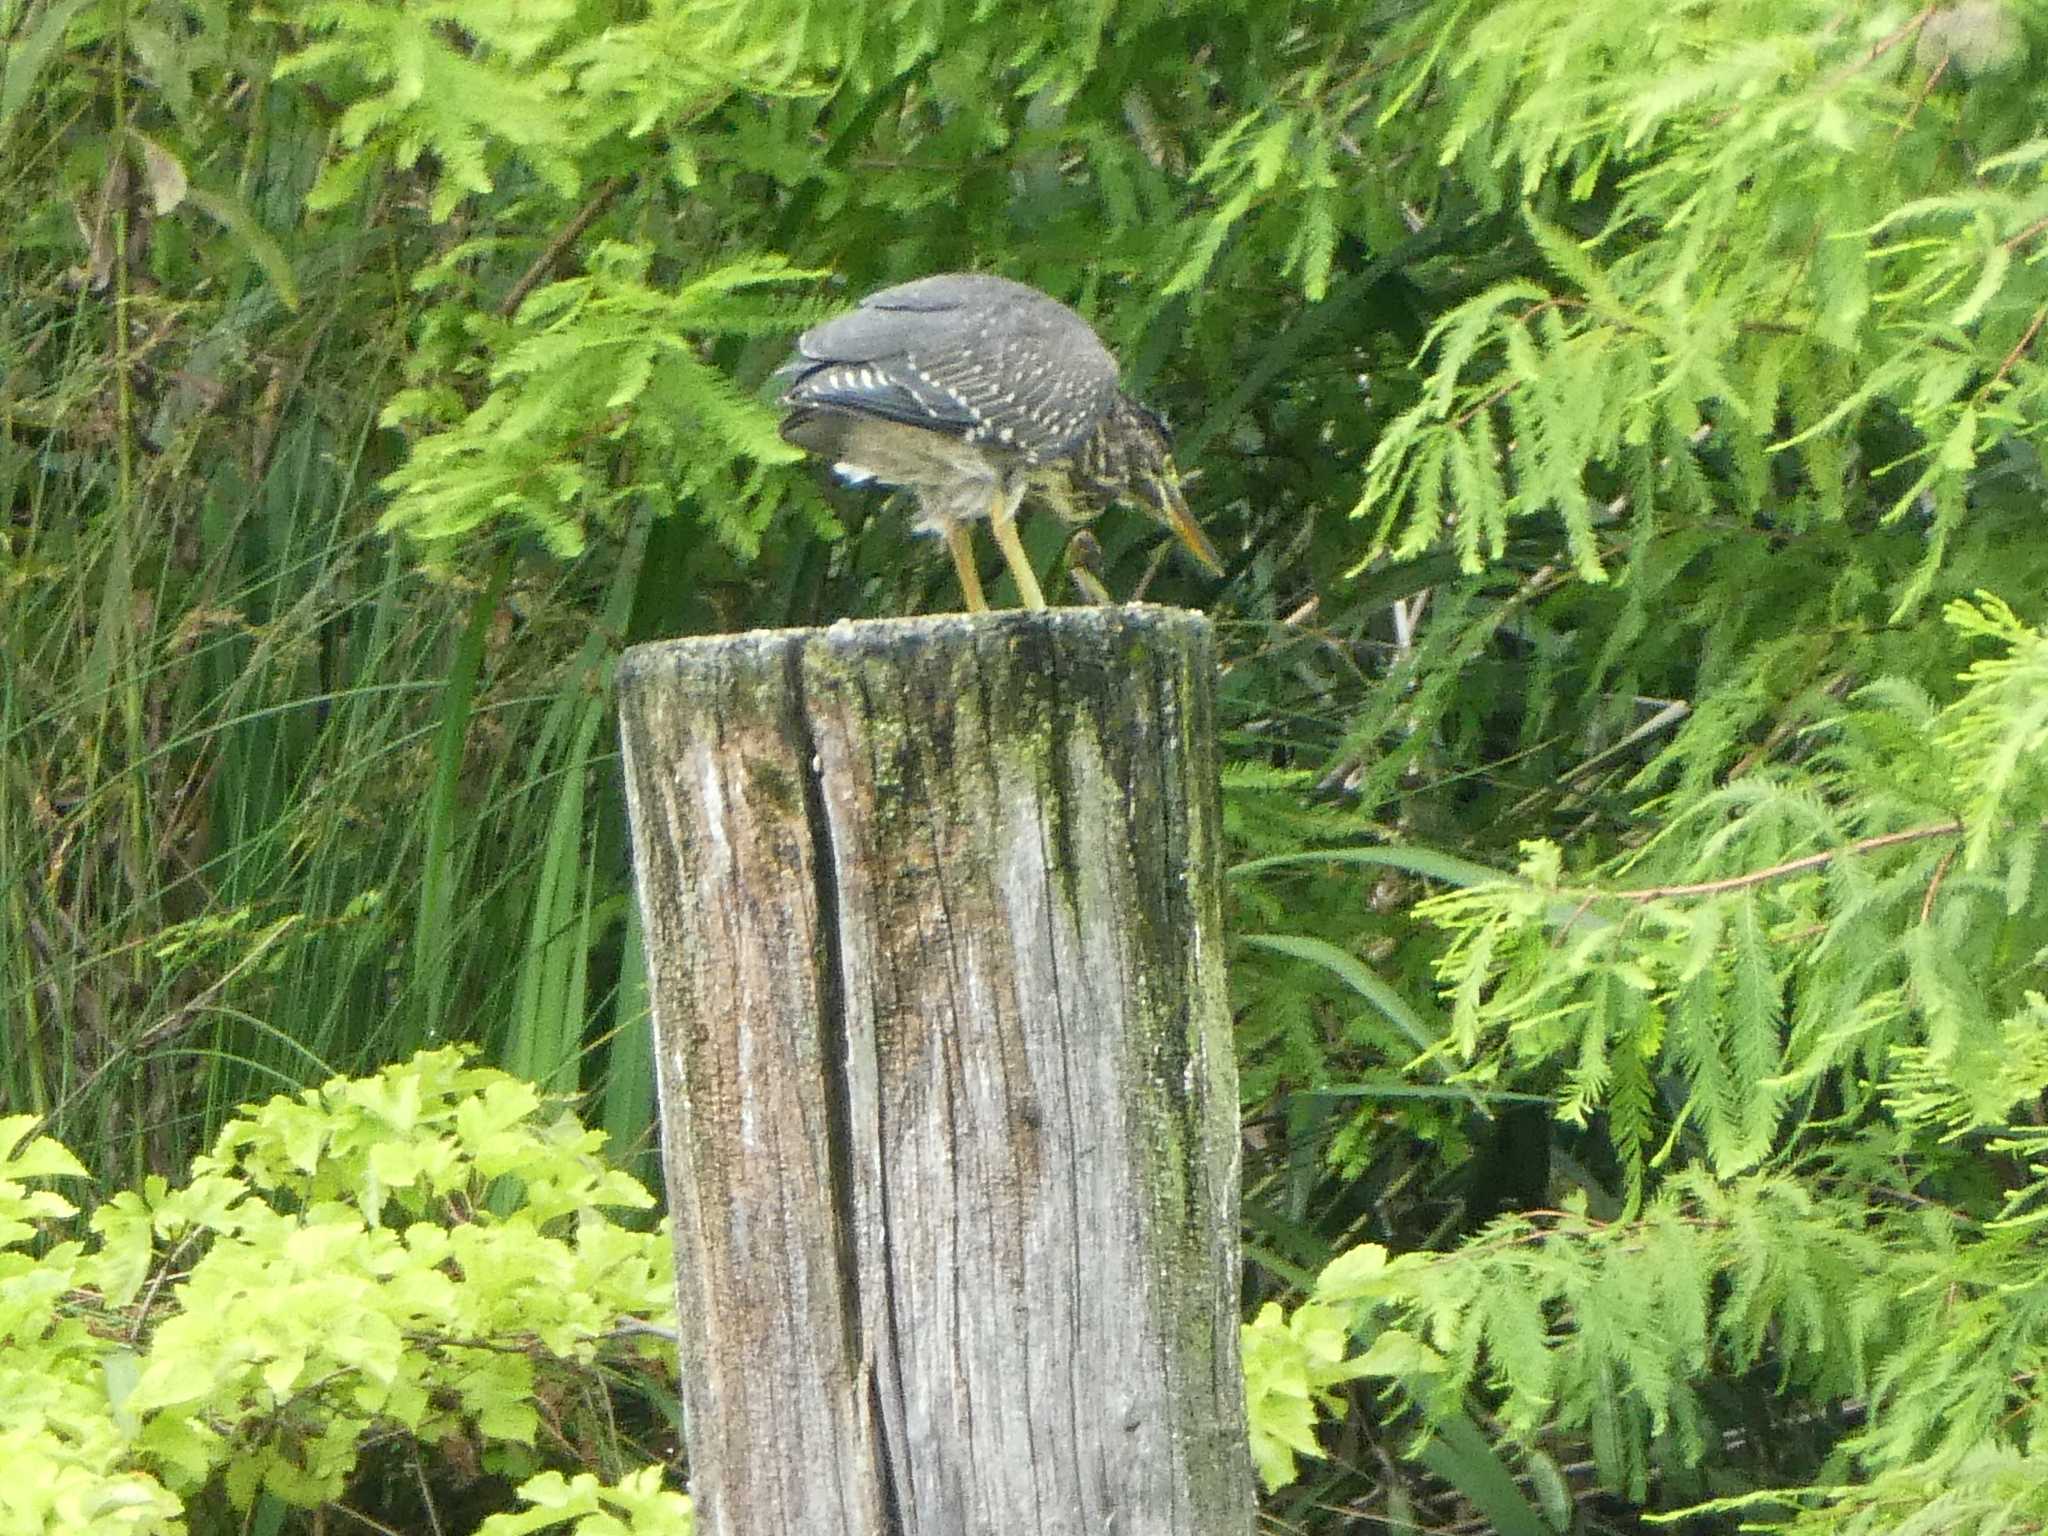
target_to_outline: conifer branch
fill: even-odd
[[[2027,327],[2002,360],[1994,375],[1978,392],[1978,399],[1985,398],[1990,390],[2006,378],[2010,371],[2031,346],[2048,318],[2048,306],[2043,306],[2034,312]],[[2048,226],[2048,219],[2042,222]]]
[[[2048,229],[2048,215],[2035,220],[2001,242],[2002,247],[2010,252]]]
[[[1714,895],[1750,888],[1826,866],[1842,856],[1854,856],[1937,837],[1959,835],[1966,829],[1959,819],[1857,839],[1845,845],[1741,874],[1708,881],[1628,889],[1608,893],[1617,898],[1640,904],[1666,898]]]
[[[624,179],[616,176],[601,182],[584,205],[560,231],[514,284],[500,304],[498,312],[501,318],[511,319],[535,287],[548,277],[569,247],[581,236],[609,204],[623,186]]]

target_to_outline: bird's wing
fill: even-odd
[[[835,411],[878,418],[928,430],[963,436],[975,430],[981,421],[966,401],[946,389],[931,385],[887,358],[864,362],[824,362],[801,356],[777,372],[783,404],[801,410]]]
[[[976,274],[939,274],[890,287],[865,296],[854,309],[805,331],[797,344],[801,355],[817,362],[869,363],[906,353],[924,354],[959,345],[971,334],[971,314],[1001,313],[1009,324],[1021,323],[1049,329],[1063,319],[1075,325],[1084,325],[1072,311],[1037,290],[998,277]]]
[[[795,357],[777,373],[784,403],[872,416],[979,441],[993,441],[1033,459],[1057,456],[1082,439],[1116,397],[1116,362],[1077,315],[1036,291],[993,277],[946,273],[870,294],[858,307],[802,334]]]

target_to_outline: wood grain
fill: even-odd
[[[1253,1516],[1238,1359],[1236,1083],[1222,973],[1211,640],[1201,618],[1137,606],[875,622],[637,647],[621,671],[623,735],[662,1080],[665,1163],[678,1250],[688,1437],[700,1528],[717,1536],[1069,1533],[1079,1536],[1243,1536]]]

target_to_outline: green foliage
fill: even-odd
[[[13,1150],[0,1169],[5,1252],[0,1254],[0,1315],[10,1347],[0,1358],[0,1432],[13,1474],[0,1494],[11,1532],[184,1532],[186,1512],[217,1497],[245,1512],[260,1499],[310,1510],[344,1497],[376,1440],[473,1445],[482,1465],[503,1473],[531,1471],[545,1458],[546,1437],[573,1436],[576,1400],[599,1368],[660,1379],[673,1291],[667,1235],[618,1227],[607,1212],[650,1205],[646,1190],[596,1156],[601,1139],[517,1080],[468,1063],[450,1047],[368,1077],[279,1097],[226,1125],[216,1145],[178,1185],[154,1175],[91,1212],[92,1240],[31,1244],[35,1234],[76,1213],[64,1198],[23,1180],[85,1175],[75,1158],[20,1117],[0,1127]],[[639,1530],[681,1530],[688,1510],[648,1472],[600,1495],[588,1478],[531,1482],[528,1496],[547,1514],[507,1528],[527,1530],[611,1504]]]
[[[1276,1303],[1267,1303],[1242,1330],[1242,1350],[1252,1454],[1262,1483],[1271,1490],[1295,1481],[1299,1457],[1322,1454],[1314,1433],[1325,1414],[1342,1415],[1343,1405],[1334,1388],[1361,1373],[1349,1355],[1349,1334],[1343,1314],[1314,1302],[1306,1302],[1286,1312]]]
[[[2030,1120],[2048,1085],[2047,1012],[2031,961],[2048,943],[2035,867],[2048,819],[2048,783],[2038,773],[2048,634],[1986,597],[1948,606],[1948,627],[1976,651],[1943,703],[1901,678],[1876,679],[1807,729],[1808,751],[1700,796],[1607,866],[1568,878],[1556,843],[1531,843],[1517,877],[1446,890],[1417,909],[1449,938],[1437,961],[1451,1010],[1441,1048],[1465,1063],[1465,1081],[1554,1081],[1559,1119],[1603,1131],[1627,1194],[1618,1218],[1594,1219],[1583,1189],[1561,1211],[1501,1217],[1452,1250],[1326,1271],[1306,1312],[1320,1328],[1332,1303],[1355,1302],[1377,1352],[1398,1336],[1408,1341],[1390,1377],[1431,1417],[1458,1415],[1475,1392],[1493,1400],[1504,1431],[1532,1447],[1559,1433],[1585,1440],[1607,1485],[1643,1501],[1657,1478],[1688,1475],[1726,1452],[1705,1385],[1768,1376],[1781,1398],[1864,1403],[1867,1420],[1839,1448],[1872,1488],[1775,1488],[1703,1508],[1790,1511],[1790,1529],[1874,1531],[1919,1499],[1937,1528],[2022,1529],[2046,1495],[2035,1455],[2041,1404],[2031,1388],[2048,1337],[2048,1314],[2033,1303],[2048,1144]],[[2003,1490],[1998,1508],[1944,1492],[1982,1472]],[[1991,1184],[1950,1150],[1968,1146],[2003,1167]]]
[[[1579,1124],[1604,1111],[1634,1199],[1640,1199],[1648,1151],[1683,1130],[1720,1172],[1747,1170],[1785,1147],[1779,1123],[1792,1099],[1855,1102],[1902,1049],[1956,1093],[1986,1093],[2000,1110],[2014,1101],[1999,1065],[2039,1023],[2034,991],[1999,957],[2037,952],[2048,940],[2048,912],[2033,876],[2048,812],[2048,780],[2038,771],[2048,684],[2048,633],[2023,626],[2003,603],[1951,604],[1951,627],[2002,650],[1971,662],[1956,698],[1937,707],[1902,679],[1879,679],[1858,692],[1836,719],[1810,727],[1813,753],[1694,798],[1650,840],[1589,875],[1567,879],[1556,844],[1530,844],[1518,877],[1439,894],[1418,909],[1451,940],[1437,960],[1452,1004],[1447,1041],[1484,1081],[1556,1064],[1562,1117]],[[1651,1084],[1668,1073],[1685,1083],[1676,1117],[1659,1117]]]
[[[557,1472],[544,1473],[521,1486],[519,1496],[533,1507],[523,1512],[492,1514],[479,1529],[479,1536],[524,1536],[528,1532],[566,1527],[577,1536],[693,1536],[695,1527],[691,1498],[660,1487],[660,1469],[642,1468],[605,1487],[587,1472],[566,1480]]]
[[[395,394],[379,418],[381,426],[426,426],[408,461],[383,482],[395,499],[382,524],[427,539],[449,540],[499,516],[526,523],[557,555],[574,556],[586,545],[582,521],[660,497],[696,498],[721,538],[743,554],[754,553],[784,483],[764,480],[765,469],[801,458],[776,433],[774,415],[697,357],[695,337],[784,335],[815,314],[815,309],[753,296],[756,289],[812,277],[773,260],[736,263],[664,293],[646,284],[647,250],[606,243],[590,252],[590,275],[544,286],[527,299],[508,323],[476,315],[455,304],[427,314],[428,335],[449,331],[450,343],[422,347],[408,371],[427,381],[481,372],[490,391],[470,410],[447,382],[418,385]],[[466,332],[482,356],[467,360],[451,337]]]
[[[515,154],[557,194],[573,196],[580,178],[565,144],[572,72],[552,58],[577,16],[573,2],[490,9],[456,3],[397,8],[344,1],[302,6],[295,19],[317,39],[279,61],[275,78],[309,75],[338,85],[352,102],[335,127],[340,155],[328,164],[308,197],[310,208],[325,209],[349,202],[381,162],[409,171],[431,154],[438,172],[429,216],[443,221],[466,195],[489,193],[506,157]]]
[[[1795,530],[1850,516],[1874,471],[1855,450],[1879,423],[1907,435],[1870,487],[1886,517],[1928,513],[1926,555],[1898,596],[1907,605],[1930,589],[1981,469],[2017,448],[2038,453],[2044,373],[2025,358],[2048,310],[2048,281],[2030,251],[2043,235],[2041,167],[2048,149],[2018,87],[2022,31],[1944,90],[1927,69],[1950,58],[1924,11],[1879,6],[1848,27],[1828,4],[1675,6],[1650,15],[1552,0],[1516,0],[1489,8],[1452,53],[1426,58],[1407,89],[1431,98],[1443,128],[1438,151],[1494,207],[1531,198],[1527,230],[1549,273],[1505,280],[1444,314],[1429,332],[1430,373],[1420,398],[1377,443],[1361,502],[1399,555],[1431,549],[1450,526],[1467,570],[1502,556],[1513,520],[1543,514],[1560,519],[1578,573],[1603,578],[1602,533],[1618,491],[1641,519],[1740,511],[1770,497],[1774,522]],[[1725,456],[1732,476],[1701,475],[1700,455]]]
[[[26,1528],[149,1530],[252,1493],[255,1525],[374,1466],[358,1448],[454,1423],[510,1477],[533,1472],[514,1377],[598,1411],[581,1354],[609,1326],[569,1298],[624,1234],[589,1212],[619,1189],[514,1088],[422,1066],[417,1105],[374,1069],[454,1038],[589,1106],[646,1169],[653,1074],[608,727],[612,667],[628,640],[912,610],[948,600],[944,561],[906,553],[900,513],[790,460],[760,388],[796,327],[871,286],[939,269],[1003,270],[1077,302],[1167,414],[1232,578],[1198,585],[1137,515],[1098,522],[1110,588],[1209,608],[1223,640],[1233,987],[1245,1071],[1253,1409],[1274,1521],[1592,1532],[1679,1510],[1821,1531],[2028,1529],[2041,1518],[2037,1308],[2048,1070],[2039,862],[2048,542],[2041,539],[2047,20],[2034,0],[1595,6],[1545,0],[956,6],[859,0],[342,0],[264,8],[197,0],[0,0],[0,170],[16,208],[0,271],[0,1105],[59,1135],[116,1197],[82,1238],[25,1172],[0,1189],[7,1295],[34,1366],[0,1435],[50,1473],[0,1488]],[[529,1523],[682,1519],[621,1457],[530,1484]],[[176,1286],[268,1328],[261,1351],[228,1348]],[[477,1361],[441,1325],[512,1327],[520,1346]],[[185,1350],[211,1417],[147,1359]],[[1059,530],[1025,521],[1030,552],[1049,569]],[[10,1119],[17,1161],[55,1157]],[[511,1282],[548,1296],[510,1319]]]
[[[1283,867],[1295,895],[1256,912],[1246,1040],[1287,1044],[1264,1089],[1286,1095],[1289,1172],[1259,1219],[1277,1233],[1328,1201],[1325,1232],[1383,1235],[1404,1252],[1354,1320],[1363,1339],[1413,1339],[1381,1412],[1422,1429],[1421,1459],[1476,1412],[1517,1452],[1529,1497],[1554,1484],[1551,1446],[1592,1453],[1593,1483],[1635,1502],[1824,1530],[2027,1530],[2042,1504],[2032,1429],[2039,1335],[2015,1265],[2039,1264],[2041,849],[2040,363],[2039,17],[2026,7],[1783,7],[1587,8],[1537,2],[1418,10],[1380,56],[1399,83],[1373,121],[1509,230],[1497,260],[1469,248],[1423,334],[1426,375],[1377,441],[1357,502],[1377,543],[1353,568],[1395,611],[1378,688],[1355,690],[1333,664],[1310,687],[1351,714],[1303,777],[1362,800],[1352,828],[1319,830],[1333,854],[1408,854],[1420,838],[1517,871],[1511,878],[1429,870],[1413,909],[1389,911],[1392,888],[1299,855]],[[1417,1165],[1356,1122],[1323,1143],[1322,1178],[1303,1175],[1301,1104],[1356,1075],[1304,961],[1362,999],[1384,988],[1437,1035],[1379,1079],[1449,1072],[1503,1121],[1508,1089],[1547,1103],[1537,1145],[1472,1125],[1437,1145],[1523,1209],[1420,1231],[1348,1194],[1350,1178],[1402,1189]],[[1299,648],[1247,718],[1262,743],[1301,735]],[[1416,570],[1436,571],[1426,623],[1415,622]],[[1440,1019],[1417,997],[1417,959],[1434,972]],[[1564,1521],[1591,1520],[1588,1488],[1567,1491]],[[1355,1412],[1322,1430],[1355,1446]],[[1359,643],[1334,615],[1325,646]]]
[[[736,91],[772,92],[789,80],[795,63],[771,33],[749,31],[726,0],[660,0],[629,20],[615,21],[600,7],[564,0],[502,8],[456,0],[399,7],[362,0],[299,5],[289,17],[310,39],[278,62],[275,79],[316,78],[349,104],[334,128],[334,152],[307,197],[308,207],[324,211],[352,202],[379,174],[432,165],[430,219],[444,222],[466,198],[490,195],[515,167],[523,167],[563,199],[578,196],[587,178],[587,156],[646,135],[659,122],[702,114]],[[687,187],[694,178],[680,156],[669,168]]]
[[[1596,1221],[1581,1210],[1502,1218],[1454,1253],[1398,1256],[1363,1248],[1336,1261],[1318,1281],[1312,1310],[1320,1327],[1339,1306],[1376,1334],[1372,1348],[1343,1366],[1420,1400],[1427,1419],[1456,1415],[1464,1394],[1483,1378],[1511,1435],[1533,1444],[1540,1434],[1567,1432],[1589,1444],[1605,1484],[1646,1499],[1651,1478],[1719,1456],[1707,1386],[1767,1370],[1775,1392],[1867,1403],[1867,1427],[1845,1440],[1844,1453],[1877,1473],[1867,1487],[1777,1488],[1702,1504],[1701,1510],[1797,1511],[1784,1528],[1872,1531],[1919,1499],[1937,1527],[1990,1518],[1990,1529],[2023,1529],[2045,1494],[2037,1455],[2028,1456],[2040,1409],[2025,1385],[2048,1346],[2048,1317],[2027,1274],[2034,1257],[2003,1231],[1966,1234],[1926,1211],[1875,1212],[1860,1200],[1817,1196],[1790,1177],[1757,1174],[1724,1183],[1697,1172],[1675,1178],[1626,1223]],[[1978,1492],[1999,1486],[1998,1515]]]
[[[1549,1426],[1586,1437],[1608,1485],[1647,1496],[1643,1447],[1655,1445],[1688,1464],[1706,1453],[1709,1430],[1699,1384],[1743,1375],[1769,1356],[1785,1373],[1782,1386],[1847,1397],[1867,1388],[1866,1364],[1913,1325],[1871,1284],[1884,1250],[1852,1204],[1818,1204],[1794,1182],[1759,1177],[1722,1184],[1690,1175],[1676,1180],[1628,1223],[1595,1222],[1581,1212],[1501,1219],[1451,1256],[1405,1255],[1344,1286],[1325,1277],[1320,1293],[1385,1308],[1396,1321],[1376,1342],[1403,1341],[1380,1374],[1429,1399],[1455,1403],[1483,1372],[1500,1395],[1502,1423],[1524,1439]]]

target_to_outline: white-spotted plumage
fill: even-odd
[[[972,606],[979,606],[979,585],[966,561],[962,524],[991,517],[1028,607],[1042,600],[1007,523],[1027,493],[1037,493],[1067,515],[1085,517],[1106,501],[1130,497],[1176,530],[1205,565],[1220,568],[1181,498],[1163,423],[1120,391],[1115,360],[1084,320],[1066,305],[1024,285],[987,275],[945,274],[884,289],[799,337],[794,357],[780,369],[783,438],[829,461],[846,479],[904,486],[918,498],[920,530],[946,534]]]

